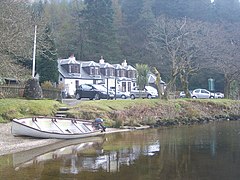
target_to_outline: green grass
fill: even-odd
[[[18,118],[30,116],[53,116],[57,109],[60,105],[60,103],[56,101],[50,100],[34,100],[16,99],[0,99],[0,122],[7,122],[11,121],[14,118]]]
[[[87,119],[103,118],[108,125],[114,127],[119,127],[123,125],[153,124],[160,120],[166,120],[173,121],[177,119],[207,118],[222,117],[229,117],[230,115],[239,116],[240,112],[240,101],[229,100],[225,99],[195,99],[197,100],[189,99],[178,99],[166,101],[167,100],[153,99],[134,99],[136,100],[127,99],[125,100],[110,100],[88,101],[80,101],[76,106],[69,108],[68,117]],[[61,105],[59,102],[51,100],[36,100],[14,99],[0,99],[0,122],[8,122],[15,118],[35,116],[53,116]]]
[[[152,100],[146,99],[138,99],[132,100],[130,99],[124,100],[118,99],[120,100],[111,100],[93,101],[83,101],[75,107],[81,108],[79,109],[84,110],[89,110],[89,108],[93,108],[99,110],[107,111],[118,110],[123,110],[134,106],[143,104],[149,106],[153,106],[161,100],[157,99],[150,99]]]

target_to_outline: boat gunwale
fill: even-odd
[[[48,134],[51,134],[65,136],[69,136],[73,137],[75,136],[84,135],[82,136],[94,133],[97,133],[101,131],[95,130],[88,132],[82,133],[84,132],[80,133],[73,133],[55,132],[47,131],[35,128],[31,126],[29,126],[20,122],[19,121],[19,120],[30,119],[31,117],[27,118],[22,118],[18,119],[16,118],[12,120],[12,123],[15,123],[20,125],[31,129],[36,131]],[[51,119],[58,119],[60,118],[50,117],[39,117],[37,118],[42,118],[42,119],[46,118]],[[60,119],[73,120],[72,118],[71,118],[62,118]],[[84,123],[90,123],[89,121],[85,120]],[[78,119],[79,121],[83,122],[82,121]],[[21,134],[17,134],[15,135],[19,135]],[[77,119],[73,119],[76,120],[77,120]],[[28,135],[23,135],[26,136]]]

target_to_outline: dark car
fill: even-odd
[[[113,99],[114,95],[110,92],[107,93],[107,89],[101,85],[91,84],[83,84],[78,87],[76,91],[76,99],[80,100],[82,98],[89,98],[91,100],[96,99],[94,100],[105,99]]]

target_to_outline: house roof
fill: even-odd
[[[123,69],[125,70],[125,69],[122,65],[118,64],[114,64],[112,65],[116,68],[114,69],[121,69],[119,70]]]
[[[67,59],[60,59],[59,62],[61,65],[68,64],[81,64],[77,61],[76,61],[75,57],[72,56]]]
[[[97,63],[93,61],[81,61],[82,67],[100,67],[99,63]]]
[[[96,75],[94,76],[90,75],[87,73],[82,69],[81,68],[80,73],[68,73],[62,66],[62,65],[69,64],[79,64],[80,66],[80,68],[89,67],[94,67],[107,68],[111,68],[123,70],[137,70],[130,65],[127,65],[126,60],[125,60],[123,64],[126,66],[124,66],[120,64],[113,64],[105,63],[104,59],[101,56],[101,60],[100,58],[99,63],[97,63],[93,61],[77,61],[74,56],[72,56],[67,59],[59,59],[58,62],[58,66],[59,72],[64,78],[79,79],[103,79],[106,77],[103,75]],[[123,79],[127,80],[130,78],[118,78],[120,81],[120,79],[123,80]]]
[[[60,65],[68,64],[72,64],[74,63],[73,62],[73,61],[69,63],[68,59],[62,59],[57,61],[59,62],[58,65],[58,70],[61,75],[65,78],[74,79],[102,79],[100,75],[98,76],[94,76],[94,77],[90,75],[89,75],[83,70],[80,71],[80,73],[69,73]],[[77,61],[73,64],[81,64],[82,63]],[[98,64],[97,62],[96,64]]]
[[[137,70],[134,68],[130,65],[129,64],[126,68],[126,70],[135,70],[133,71]]]
[[[100,68],[114,68],[114,66],[108,63],[100,63]]]

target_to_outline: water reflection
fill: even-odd
[[[126,179],[150,180],[155,179],[167,180],[172,179],[205,179],[209,180],[230,179],[239,179],[240,175],[240,140],[240,121],[236,122],[221,122],[204,125],[145,130],[113,134],[109,134],[103,137],[99,137],[95,139],[91,138],[85,141],[78,140],[74,142],[70,141],[66,141],[63,143],[48,146],[14,154],[10,156],[6,156],[0,157],[0,179],[58,179],[95,179],[99,180]]]
[[[138,145],[133,145],[132,147],[124,148],[114,151],[104,151],[103,144],[108,140],[103,138],[102,141],[90,142],[80,143],[80,144],[63,147],[37,156],[30,160],[21,163],[19,159],[24,160],[24,154],[18,153],[13,155],[13,160],[15,168],[15,171],[19,171],[20,169],[35,165],[36,166],[44,166],[44,164],[50,161],[61,161],[60,170],[59,168],[61,174],[77,174],[82,171],[86,171],[95,172],[99,170],[107,172],[119,172],[121,165],[125,165],[129,166],[133,164],[135,160],[139,158],[140,155],[151,156],[160,151],[160,142],[158,141],[148,144],[144,146]],[[29,153],[25,153],[28,159]],[[86,153],[91,150],[91,153]]]

